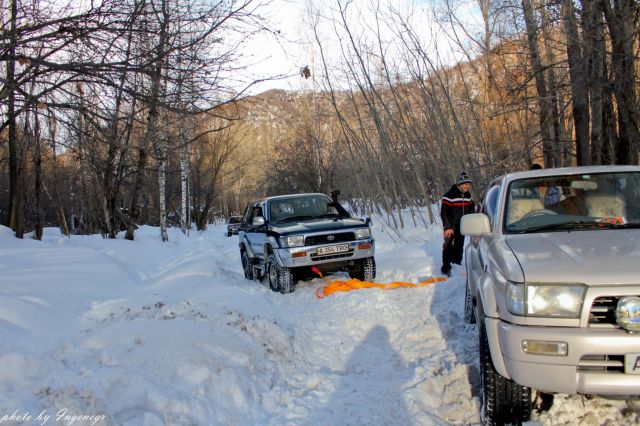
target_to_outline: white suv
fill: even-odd
[[[640,398],[640,166],[596,166],[530,171],[505,175],[492,181],[484,193],[480,213],[463,216],[460,231],[472,239],[466,249],[467,279],[465,313],[466,322],[478,324],[484,422],[488,424],[520,423],[529,420],[531,409],[531,388],[547,393],[590,394],[627,399]]]

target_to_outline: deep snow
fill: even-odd
[[[270,291],[266,284],[243,279],[236,237],[225,238],[223,225],[186,236],[172,229],[169,243],[161,243],[158,228],[142,227],[134,242],[92,236],[65,238],[55,229],[46,229],[44,241],[14,239],[9,229],[0,228],[0,424],[54,424],[58,415],[62,424],[175,425],[425,425],[479,424],[477,342],[475,326],[463,325],[464,272],[457,266],[450,280],[423,288],[384,290],[371,289],[335,294],[318,301],[314,291],[324,283],[318,279],[301,283],[294,294],[283,295]],[[403,281],[419,282],[434,275],[439,268],[441,230],[413,225],[407,215],[407,227],[396,233],[374,218],[374,233],[377,243],[378,282]],[[639,424],[638,407],[624,402],[557,395],[551,411],[535,415],[531,424],[558,425]],[[86,416],[82,422],[73,416]]]

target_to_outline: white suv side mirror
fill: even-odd
[[[461,233],[466,236],[481,236],[484,234],[490,233],[490,225],[489,218],[485,214],[481,213],[476,213],[462,216],[461,225]]]
[[[253,226],[261,226],[265,224],[265,220],[264,217],[260,216],[257,216],[253,218],[252,223]]]

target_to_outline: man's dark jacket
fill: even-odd
[[[473,213],[475,207],[470,192],[461,192],[457,185],[454,184],[442,197],[441,213],[441,217],[444,229],[459,229],[462,216],[466,214]]]

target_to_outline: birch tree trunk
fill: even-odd
[[[181,144],[179,151],[180,159],[181,192],[181,229],[183,233],[188,234],[190,228],[189,187],[189,165],[187,149],[184,138],[181,138],[180,144]]]
[[[163,243],[164,242],[168,241],[167,224],[166,188],[166,173],[167,151],[167,137],[164,131],[156,144],[156,153],[158,165],[159,204],[159,210],[160,232]]]
[[[168,41],[168,30],[169,20],[166,0],[162,0],[162,9],[158,18],[160,21],[159,38],[155,49],[154,56],[155,61],[150,75],[151,79],[151,84],[149,96],[149,103],[147,127],[139,147],[139,154],[134,188],[132,193],[130,206],[131,218],[125,237],[126,239],[133,240],[136,226],[136,222],[140,214],[140,208],[138,200],[142,190],[146,164],[147,164],[147,149],[157,138],[158,117],[160,106],[160,96],[164,65]]]

